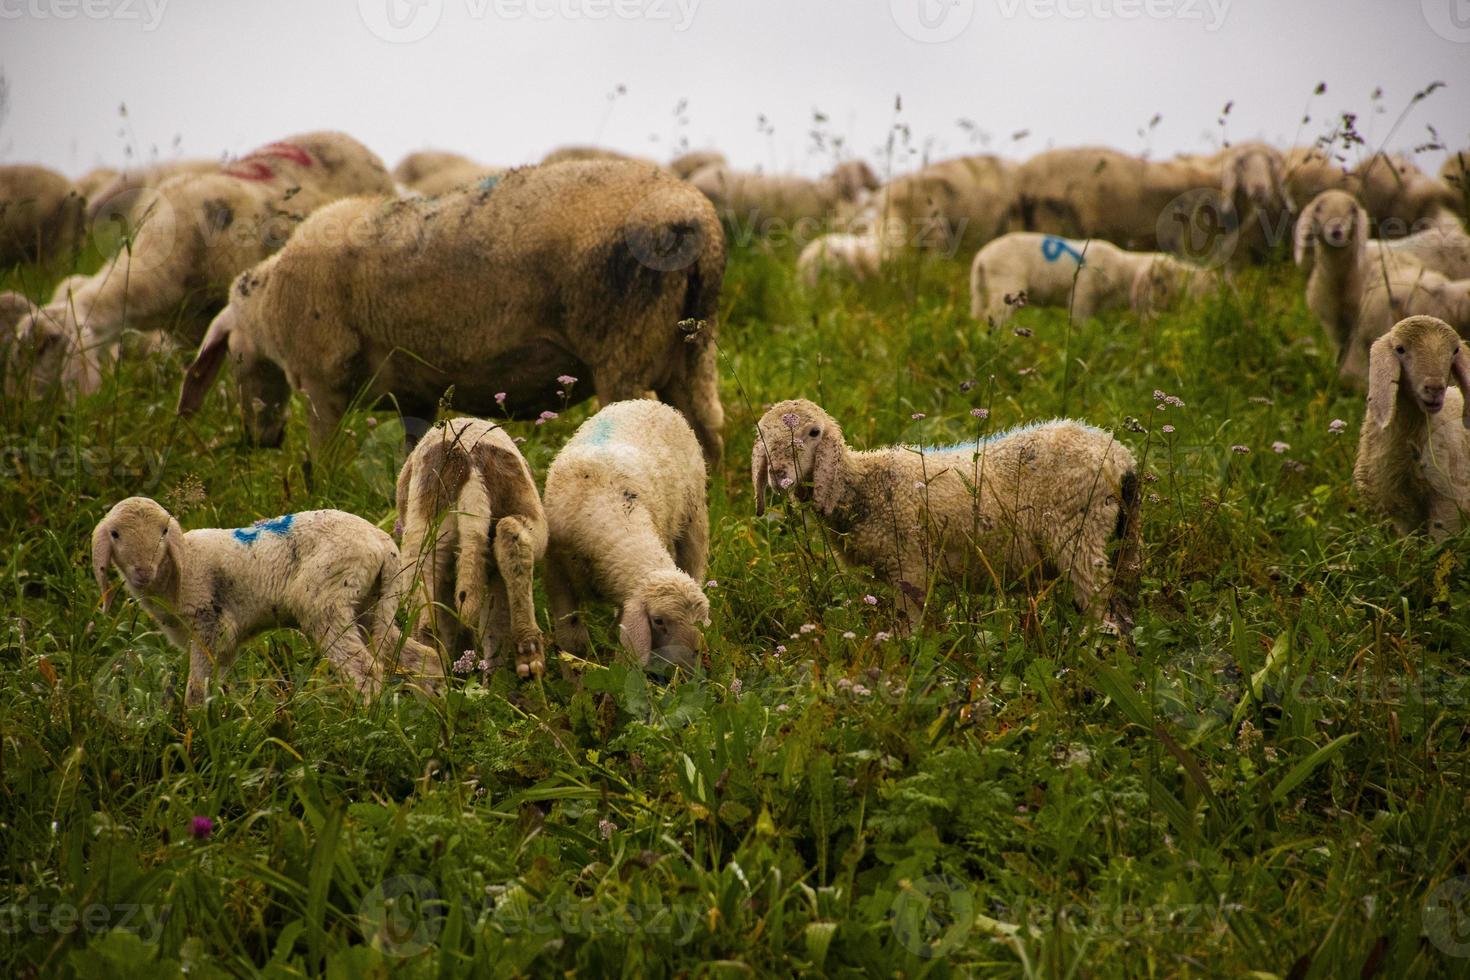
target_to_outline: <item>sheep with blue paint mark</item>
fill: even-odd
[[[546,478],[544,500],[550,532],[546,563],[546,583],[559,647],[574,655],[585,656],[591,644],[581,611],[584,601],[596,596],[620,608],[620,635],[623,646],[645,667],[656,657],[665,664],[688,668],[696,664],[704,645],[701,628],[709,624],[710,606],[702,587],[709,550],[705,463],[693,430],[679,412],[652,399],[612,403],[585,422],[553,461]]]
[[[842,558],[849,564],[869,567],[895,590],[901,629],[917,623],[933,582],[942,577],[968,589],[1003,586],[1044,573],[1068,582],[1074,605],[1114,633],[1131,629],[1141,550],[1137,464],[1131,452],[1106,431],[1068,419],[1033,424],[982,440],[939,449],[897,446],[857,452],[847,446],[838,423],[817,404],[803,399],[779,402],[760,419],[751,457],[757,516],[764,513],[766,494],[773,491],[811,504]],[[1107,550],[1115,538],[1118,543],[1110,563]]]
[[[185,704],[196,706],[204,701],[212,674],[230,669],[240,644],[265,630],[286,627],[302,630],[361,695],[370,699],[380,690],[386,664],[432,688],[442,683],[443,670],[435,651],[401,634],[393,619],[407,583],[400,572],[399,552],[389,535],[356,515],[330,510],[302,512],[262,521],[248,528],[183,530],[172,514],[150,498],[134,496],[117,503],[97,525],[92,536],[92,566],[108,612],[116,596],[109,572],[116,567],[126,587],[174,645],[190,654]]]
[[[1011,232],[980,248],[971,265],[971,309],[973,317],[994,327],[1002,326],[1022,305],[1066,308],[1079,320],[1113,310],[1129,309],[1146,312],[1170,306],[1183,295],[1202,296],[1218,283],[1218,275],[1159,252],[1130,252],[1104,240],[1081,241],[1032,232]]]

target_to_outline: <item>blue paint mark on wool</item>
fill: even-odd
[[[295,514],[289,514],[277,518],[258,521],[251,527],[236,529],[232,532],[236,540],[245,545],[253,545],[263,532],[284,537],[290,530],[294,522]]]
[[[614,422],[611,417],[604,415],[599,415],[590,420],[579,435],[580,440],[591,446],[602,446],[608,442],[614,429]]]
[[[1105,430],[1070,419],[1052,419],[1026,423],[1001,431],[988,434],[978,440],[978,446],[983,447],[1005,439],[1064,422],[1074,424],[1090,432],[1098,434],[1107,434]],[[977,447],[977,440],[970,440],[938,447],[924,446],[919,447],[919,451],[925,454],[940,454],[964,451],[975,451]]]
[[[488,192],[494,189],[500,179],[499,175],[492,174],[481,179],[477,184],[477,190],[484,192]]]
[[[1047,262],[1055,262],[1062,254],[1069,254],[1079,265],[1086,264],[1083,255],[1072,244],[1065,239],[1049,235],[1043,238],[1041,245],[1042,254]]]

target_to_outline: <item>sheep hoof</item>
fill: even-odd
[[[517,675],[522,678],[528,678],[533,676],[538,679],[543,678],[545,674],[545,660],[541,642],[539,638],[521,641],[517,644],[516,663]]]

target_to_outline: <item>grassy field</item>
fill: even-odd
[[[185,353],[130,363],[80,407],[6,400],[1,408],[4,684],[0,686],[0,973],[27,976],[471,976],[557,973],[732,976],[756,974],[1097,976],[1466,976],[1470,938],[1454,911],[1470,885],[1470,572],[1461,545],[1398,540],[1357,502],[1350,480],[1362,399],[1336,387],[1332,359],[1290,266],[1245,273],[1212,300],[1144,323],[1127,314],[1071,325],[1063,312],[1024,310],[1012,330],[991,334],[969,320],[965,265],[941,260],[895,268],[883,282],[801,292],[787,251],[750,247],[731,256],[720,337],[729,452],[711,484],[713,622],[707,675],[666,688],[615,662],[608,609],[592,625],[605,665],[588,667],[581,683],[458,680],[441,702],[399,691],[361,708],[293,632],[255,640],[206,711],[183,711],[183,661],[131,600],[103,617],[88,561],[89,530],[114,501],[135,492],[157,496],[188,526],[233,526],[303,508],[342,507],[391,529],[400,431],[388,410],[353,414],[342,455],[307,484],[299,407],[282,451],[246,448],[227,383],[186,423],[172,414]],[[747,464],[754,422],[769,401],[811,396],[842,422],[852,445],[952,442],[1028,420],[1070,414],[1115,430],[1144,464],[1146,565],[1134,648],[1085,634],[1069,606],[1050,595],[935,595],[930,628],[896,639],[887,590],[837,565],[812,517],[785,505],[756,521]],[[544,426],[514,426],[538,475],[589,409],[583,404]],[[58,271],[23,270],[10,280],[39,295]]]

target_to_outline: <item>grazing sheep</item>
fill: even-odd
[[[1284,177],[1285,165],[1282,153],[1261,142],[1247,142],[1234,145],[1214,155],[1210,161],[1222,168],[1221,193],[1237,223],[1240,236],[1235,255],[1262,260],[1269,258],[1291,237],[1293,215],[1297,209],[1296,200]]]
[[[1459,230],[1459,210],[1461,203],[1459,195],[1443,181],[1424,173],[1408,158],[1379,151],[1353,170],[1357,195],[1373,221],[1379,238],[1396,238],[1427,228],[1441,225]]]
[[[554,149],[546,154],[539,163],[543,165],[577,161],[628,161],[655,167],[661,167],[654,161],[644,157],[637,156],[606,148],[580,145],[569,145]]]
[[[861,282],[874,277],[881,271],[882,255],[879,241],[876,236],[836,232],[818,237],[804,247],[798,258],[797,269],[799,279],[808,290],[815,287],[823,275],[838,274]]]
[[[453,387],[456,410],[528,418],[595,394],[605,404],[653,391],[689,416],[712,463],[721,457],[723,413],[718,395],[715,321],[725,262],[724,237],[710,205],[696,190],[666,172],[627,162],[584,162],[521,169],[489,187],[423,200],[357,198],[322,209],[305,222],[281,252],[238,277],[229,306],[214,320],[183,385],[179,408],[184,415],[196,411],[228,352],[234,365],[246,427],[259,445],[278,445],[291,388],[305,394],[313,453],[321,449],[355,395],[395,398],[403,414],[431,419],[446,390]],[[680,324],[691,319],[706,323],[690,334]]]
[[[688,668],[694,666],[704,645],[700,628],[709,624],[709,603],[701,587],[708,559],[708,526],[704,463],[693,431],[679,412],[650,399],[611,403],[583,424],[554,460],[546,476],[545,503],[550,532],[545,578],[559,647],[584,658],[590,643],[580,609],[583,600],[595,596],[620,607],[620,641],[646,667],[654,653],[667,663]]]
[[[981,441],[937,450],[898,446],[863,452],[850,450],[836,421],[807,399],[776,403],[760,420],[751,459],[757,516],[764,512],[766,490],[787,491],[798,500],[811,500],[820,519],[835,533],[835,547],[847,563],[870,567],[896,590],[897,606],[911,624],[919,620],[927,584],[937,572],[968,586],[1009,581],[1044,571],[1068,580],[1076,607],[1118,632],[1130,630],[1139,559],[1139,488],[1134,456],[1109,433],[1068,419],[1025,426]],[[1105,549],[1113,536],[1122,539],[1110,568]]]
[[[1293,147],[1284,153],[1284,183],[1294,202],[1310,201],[1327,190],[1352,190],[1355,183],[1346,170],[1338,164],[1329,149],[1314,145],[1307,147]]]
[[[1439,174],[1440,179],[1454,194],[1458,202],[1458,211],[1463,222],[1470,222],[1470,148],[1450,153],[1442,164]]]
[[[439,151],[419,151],[408,155],[393,169],[393,178],[398,185],[412,192],[428,197],[436,196],[479,183],[487,178],[499,176],[506,172],[504,168],[489,167],[459,154]]]
[[[713,202],[721,218],[738,228],[745,235],[808,233],[833,221],[842,205],[857,202],[862,194],[878,187],[877,178],[865,162],[854,160],[837,165],[826,177],[816,180],[793,175],[768,175],[735,171],[723,165],[705,167],[694,174],[689,181]]]
[[[83,201],[69,180],[60,174],[40,166],[9,165],[0,167],[0,268],[19,263],[45,261],[80,246],[82,239]]]
[[[392,192],[392,183],[379,159],[351,137],[331,132],[308,134],[268,145],[212,174],[181,175],[165,181],[140,206],[144,216],[130,247],[118,254],[84,285],[74,290],[71,304],[47,306],[29,317],[20,329],[32,362],[30,371],[8,379],[12,390],[28,383],[37,393],[59,380],[84,393],[94,390],[100,379],[98,353],[110,350],[126,325],[142,330],[161,329],[194,341],[227,298],[231,280],[282,246],[298,222],[326,202],[350,195]]]
[[[1450,325],[1432,316],[1417,315],[1402,320],[1372,345],[1366,410],[1353,479],[1365,501],[1388,515],[1401,535],[1425,530],[1437,542],[1460,529],[1464,512],[1470,509],[1470,410],[1470,366],[1460,337]]]
[[[518,676],[543,676],[545,661],[533,601],[534,564],[545,554],[548,533],[546,519],[531,471],[512,438],[497,424],[471,418],[457,418],[436,426],[416,447],[402,468],[397,481],[397,507],[402,526],[403,575],[416,586],[422,609],[418,639],[437,639],[450,653],[458,649],[458,626],[447,613],[451,610],[479,637],[484,660],[493,664],[508,640],[514,650]]]
[[[976,254],[971,267],[971,315],[994,328],[1002,326],[1021,305],[1068,308],[1077,319],[1085,319],[1107,311],[1133,308],[1145,312],[1171,304],[1182,290],[1200,296],[1212,288],[1218,279],[1207,270],[1194,268],[1171,256],[1155,252],[1128,252],[1106,241],[1079,241],[1030,232],[1011,232],[989,243]]]
[[[1337,347],[1340,378],[1359,383],[1366,376],[1369,346],[1398,320],[1415,313],[1439,316],[1461,329],[1470,330],[1470,306],[1465,287],[1435,269],[1442,269],[1455,276],[1465,267],[1467,246],[1463,236],[1437,227],[1391,243],[1368,240],[1368,212],[1346,191],[1327,191],[1317,196],[1303,211],[1296,224],[1294,256],[1297,264],[1307,269],[1306,303]]]
[[[724,154],[712,150],[689,151],[677,157],[668,164],[668,169],[682,179],[688,179],[701,169],[708,166],[725,166],[728,162]]]
[[[114,168],[103,166],[92,169],[76,180],[74,185],[79,195],[83,197],[88,203],[97,199],[100,192],[111,184],[121,173]]]
[[[239,529],[197,529],[185,533],[169,512],[148,497],[130,497],[115,505],[95,528],[92,538],[93,571],[109,612],[116,592],[109,584],[109,568],[117,566],[127,588],[175,646],[190,653],[186,704],[202,704],[214,667],[227,672],[241,643],[266,630],[287,626],[303,631],[363,696],[373,697],[381,686],[383,665],[397,658],[405,671],[433,687],[443,675],[436,653],[418,642],[403,639],[393,620],[403,587],[398,552],[389,535],[361,518],[339,511],[325,510],[294,513]]]

